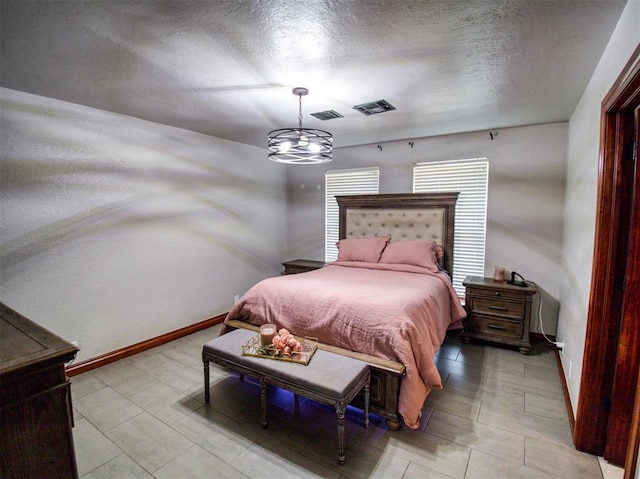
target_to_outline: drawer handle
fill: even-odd
[[[507,330],[506,329],[505,327],[491,324],[489,324],[486,326],[490,329],[493,329],[503,331]]]
[[[497,291],[495,292],[495,296],[499,296],[497,297],[501,296],[501,293]]]
[[[506,307],[498,306],[493,306],[489,305],[488,308],[488,309],[492,310],[503,311],[507,311],[507,309]]]

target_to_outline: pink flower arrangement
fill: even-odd
[[[295,338],[287,329],[283,328],[279,330],[277,335],[273,338],[272,342],[273,346],[281,353],[286,356],[290,356],[292,352],[298,352],[302,351],[302,344],[298,341]]]

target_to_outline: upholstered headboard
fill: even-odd
[[[453,271],[453,248],[455,205],[458,197],[458,192],[446,193],[388,194],[341,196],[336,197],[339,207],[339,238],[357,238],[390,235],[393,241],[416,239],[428,239],[436,241],[444,250],[442,265],[451,275]]]

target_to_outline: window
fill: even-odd
[[[366,168],[335,170],[327,171],[325,177],[325,261],[336,261],[338,253],[336,245],[339,234],[339,211],[337,202],[335,196],[359,194],[377,194],[379,190],[379,167]]]
[[[413,189],[415,193],[430,192],[459,192],[458,200],[456,204],[454,240],[454,268],[452,280],[455,289],[459,296],[464,296],[464,288],[462,283],[467,275],[484,276],[485,241],[488,174],[488,161],[485,157],[476,159],[418,163],[414,165],[414,172]]]

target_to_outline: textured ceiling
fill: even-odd
[[[290,92],[294,86],[306,86],[311,92],[303,100],[304,126],[332,131],[336,147],[453,133],[568,120],[585,88],[624,7],[624,0],[480,0],[476,1],[378,0],[246,0],[210,1],[60,0],[50,1],[0,0],[1,86],[55,98],[263,147],[269,130],[297,125],[298,99]],[[389,101],[397,110],[367,117],[352,109],[353,105],[383,99]],[[322,122],[309,114],[331,108],[345,117]]]

